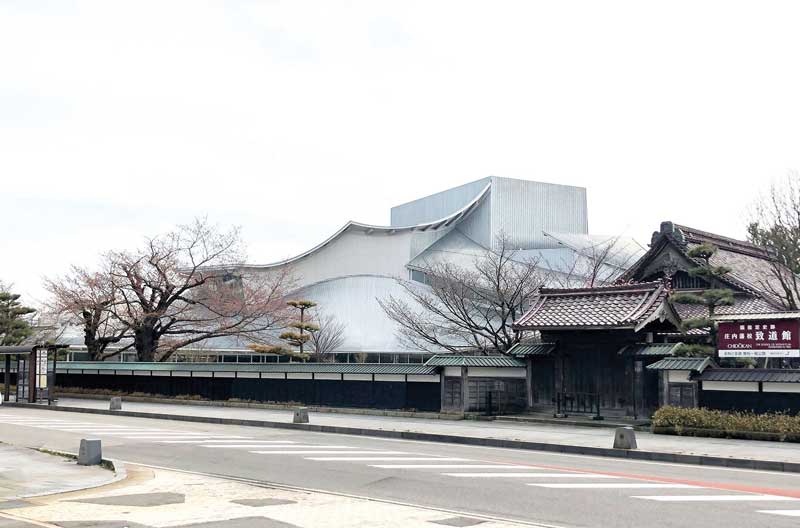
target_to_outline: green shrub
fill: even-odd
[[[771,433],[783,436],[791,436],[800,435],[800,415],[792,415],[781,413],[774,413],[758,414],[750,412],[731,412],[715,410],[666,406],[656,410],[651,423],[654,428],[672,428],[679,434],[686,429],[706,429],[724,432],[733,435],[740,433]]]

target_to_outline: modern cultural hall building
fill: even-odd
[[[321,243],[295,257],[267,264],[250,264],[243,267],[248,272],[269,272],[288,266],[299,283],[291,297],[308,299],[317,303],[319,312],[333,315],[344,328],[344,342],[336,351],[336,360],[342,362],[366,361],[372,363],[422,363],[433,355],[428,352],[406,347],[399,337],[396,325],[383,311],[378,301],[389,297],[402,298],[408,294],[397,280],[425,282],[425,268],[442,261],[472,267],[476,258],[497,247],[502,233],[515,250],[514,258],[527,261],[535,259],[544,274],[554,275],[575,269],[575,259],[582,259],[587,248],[611,239],[607,236],[589,235],[586,188],[491,176],[390,208],[390,225],[382,226],[350,221]],[[248,362],[270,362],[279,360],[277,356],[254,354],[244,341],[232,338],[210,340],[177,356],[180,361],[209,360]],[[631,262],[644,253],[644,248],[630,238],[621,237],[617,241],[619,249],[605,265],[604,276],[618,275]]]

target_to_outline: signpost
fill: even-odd
[[[800,358],[800,319],[778,319],[776,320],[766,320],[730,322],[720,322],[718,332],[718,346],[720,358]]]

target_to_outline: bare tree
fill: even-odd
[[[309,343],[313,353],[312,359],[316,362],[322,362],[329,361],[332,353],[340,347],[345,342],[345,333],[346,325],[337,319],[334,315],[318,311],[312,314],[312,321],[317,325],[318,330],[312,333]]]
[[[52,279],[46,278],[44,282],[45,288],[50,294],[50,309],[54,314],[67,317],[67,322],[81,325],[83,329],[84,342],[91,361],[101,361],[114,356],[132,347],[133,343],[129,342],[124,346],[109,350],[109,346],[119,343],[132,336],[130,329],[126,324],[115,316],[114,310],[120,303],[120,297],[108,275],[72,265],[69,274]]]
[[[590,241],[587,245],[579,247],[570,247],[574,253],[574,258],[567,260],[563,260],[558,268],[558,273],[551,274],[550,281],[558,286],[566,288],[590,288],[612,283],[630,267],[638,257],[636,253],[631,251],[623,241],[621,236],[614,236],[601,241]]]
[[[463,266],[450,262],[438,263],[425,267],[426,285],[402,280],[397,280],[407,295],[400,297],[392,296],[378,300],[385,313],[398,325],[401,339],[410,347],[433,352],[449,351],[455,352],[505,353],[520,341],[520,336],[512,328],[513,322],[522,315],[547,278],[537,266],[537,260],[515,259],[517,253],[510,248],[507,238],[500,236],[496,250],[487,250],[482,256],[476,257],[471,265]]]
[[[800,228],[800,174],[794,170],[788,176],[785,182],[779,185],[772,185],[767,195],[756,201],[754,219],[747,227],[750,241],[762,247],[770,263],[770,272],[756,285],[780,302],[786,310],[796,310],[800,309]]]
[[[292,282],[290,270],[284,266],[275,270],[248,273],[241,266],[244,256],[239,230],[222,231],[203,219],[196,219],[192,224],[179,227],[172,232],[149,239],[142,249],[132,252],[111,252],[106,255],[107,273],[119,300],[113,308],[114,317],[132,333],[139,361],[166,361],[180,348],[212,338],[234,336],[257,340],[284,324],[286,318],[284,296]]]

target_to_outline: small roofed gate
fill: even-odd
[[[604,414],[644,417],[653,411],[657,401],[658,377],[646,372],[646,365],[657,359],[637,354],[631,346],[639,344],[646,346],[658,332],[674,332],[681,322],[668,300],[668,289],[666,283],[658,282],[574,289],[542,289],[532,303],[531,309],[514,324],[516,331],[540,331],[542,341],[555,344],[552,372],[552,407],[556,416],[578,413],[591,414],[601,420]],[[531,391],[534,378],[540,383],[550,369],[548,362],[530,360],[531,368],[543,367],[545,371],[531,375]],[[546,391],[538,389],[540,395]]]

